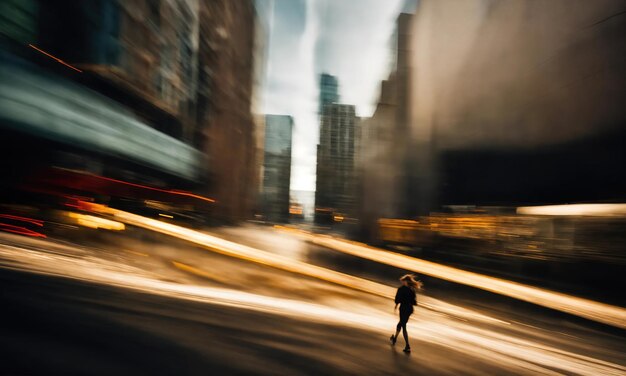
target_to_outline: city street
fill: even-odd
[[[535,1],[453,0],[1,0],[0,5],[0,375],[626,375],[626,106],[626,0],[541,0]]]
[[[408,325],[413,353],[402,354],[403,339],[394,348],[387,342],[396,322],[391,299],[317,278],[215,253],[208,249],[130,226],[124,233],[100,235],[98,247],[2,234],[0,249],[2,294],[2,374],[204,374],[215,372],[270,374],[558,374],[617,375],[626,372],[624,332],[605,326],[477,290],[434,282],[419,299],[419,306]],[[216,230],[215,234],[304,264],[340,268],[339,272],[354,274],[393,288],[401,270],[335,254],[330,250],[309,244],[293,236],[268,227],[246,226]]]

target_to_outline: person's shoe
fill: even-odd
[[[404,348],[403,351],[404,352],[408,354],[411,352],[410,346],[409,348],[408,346]]]
[[[390,341],[392,346],[396,344],[396,342],[397,338],[393,335],[390,337]]]

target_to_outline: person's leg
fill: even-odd
[[[412,313],[410,310],[409,312],[405,312],[401,313],[401,326],[405,343],[405,347],[404,351],[408,352],[410,351],[410,347],[407,329],[407,325],[409,318]]]
[[[400,331],[401,329],[401,320],[397,325],[395,334],[391,336],[390,340],[392,345],[395,345],[396,342]]]
[[[402,326],[403,338],[404,336],[405,344],[406,344],[405,348],[408,349],[410,348],[408,335],[407,330],[407,322],[405,321]]]

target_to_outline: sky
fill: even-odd
[[[391,41],[396,18],[402,8],[402,0],[264,0],[268,10],[266,26],[269,30],[266,73],[263,92],[263,112],[267,114],[282,114],[294,116],[292,155],[291,190],[315,191],[316,147],[319,137],[318,102],[318,88],[319,74],[324,72],[338,77],[341,103],[356,105],[357,116],[370,117],[375,109],[380,83],[388,76]]]

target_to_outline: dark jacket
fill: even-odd
[[[417,305],[416,296],[415,290],[405,285],[399,287],[396,294],[395,299],[395,303],[400,305],[400,310],[413,310],[413,305]]]

